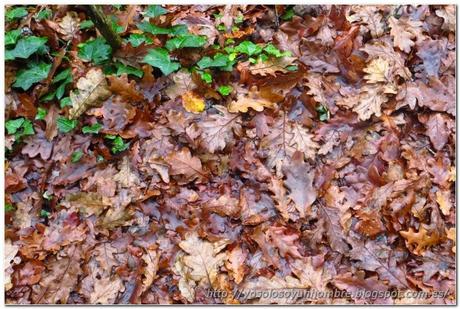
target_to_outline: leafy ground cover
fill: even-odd
[[[117,5],[101,7],[107,29],[102,30],[86,6],[61,5],[7,6],[5,12],[5,291],[7,304],[152,304],[193,303],[448,304],[455,304],[455,98],[455,6],[293,6],[235,5],[231,6]],[[311,298],[293,291],[315,291],[323,293]],[[407,292],[425,292],[418,297]]]

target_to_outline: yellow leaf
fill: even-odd
[[[205,104],[204,99],[198,96],[191,91],[189,91],[182,95],[182,102],[183,106],[186,110],[186,111],[197,114],[203,112],[205,108]]]

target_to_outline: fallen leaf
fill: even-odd
[[[199,114],[204,111],[206,105],[204,99],[193,92],[189,91],[184,94],[182,94],[182,103],[185,110],[192,113]]]

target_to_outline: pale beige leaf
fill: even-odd
[[[156,250],[148,249],[147,249],[145,253],[142,255],[142,260],[145,262],[146,266],[144,270],[144,278],[142,281],[142,291],[145,291],[150,288],[154,280],[157,276],[157,272],[159,268],[159,262],[160,256],[157,252]]]
[[[114,275],[113,277],[107,276],[100,279],[95,279],[94,284],[94,289],[90,296],[90,304],[111,304],[115,303],[116,298],[119,293],[124,291],[124,286],[122,281],[118,275]]]
[[[415,44],[413,40],[416,39],[421,39],[422,33],[421,26],[424,24],[420,21],[414,21],[402,18],[398,19],[394,18],[396,17],[391,16],[388,21],[391,29],[390,32],[394,39],[394,46],[398,48],[406,53],[409,53]]]
[[[373,38],[380,37],[384,32],[385,25],[382,19],[383,19],[382,15],[379,10],[376,6],[366,5],[354,5],[351,9],[354,13],[347,17],[348,21],[353,23],[358,21],[366,25],[365,29],[369,31]]]
[[[58,31],[62,34],[63,34],[62,38],[67,41],[73,39],[76,33],[79,29],[79,25],[80,21],[76,12],[70,11],[72,12],[67,12],[67,14],[58,24],[59,27]]]
[[[12,266],[19,263],[21,259],[18,257],[16,257],[17,253],[19,249],[19,246],[15,245],[13,245],[11,240],[7,238],[5,242],[4,249],[4,281],[5,289],[6,291],[12,288],[13,286],[12,282],[11,281],[11,275],[14,271]]]
[[[88,109],[92,107],[99,107],[111,94],[108,88],[108,84],[104,74],[100,69],[93,68],[88,71],[85,77],[80,78],[77,83],[77,90],[71,91],[70,94],[70,98],[72,103],[72,107],[69,111],[69,117],[72,119],[78,118],[82,114]]]
[[[250,69],[251,74],[255,75],[256,74],[264,76],[270,75],[275,76],[277,72],[284,73],[288,72],[287,67],[293,64],[296,59],[295,57],[290,57],[284,56],[286,57],[277,57],[279,58],[273,57],[265,61],[259,60],[256,64],[249,66],[249,71]]]
[[[248,252],[243,250],[239,245],[231,250],[228,254],[228,259],[225,263],[226,268],[229,270],[232,277],[235,281],[238,284],[242,282],[245,274],[245,261],[247,257]]]
[[[367,83],[389,82],[391,78],[390,65],[389,61],[383,59],[379,57],[379,58],[374,59],[368,64],[366,68],[363,69],[364,72],[367,73],[364,77],[367,81]]]
[[[251,88],[247,94],[240,92],[238,94],[237,100],[230,103],[227,110],[231,113],[236,113],[241,112],[246,113],[251,108],[256,111],[260,112],[264,110],[264,108],[274,108],[274,103],[261,97],[254,88]]]
[[[123,187],[127,188],[140,185],[140,181],[139,178],[135,172],[135,169],[131,166],[129,158],[125,156],[120,164],[119,168],[120,168],[119,172],[115,175],[113,179],[117,182]]]
[[[166,88],[165,92],[170,99],[174,100],[176,97],[181,96],[186,92],[190,91],[196,88],[196,84],[193,81],[191,75],[187,70],[184,69],[170,75],[173,82],[173,84],[167,88]]]

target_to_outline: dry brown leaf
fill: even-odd
[[[107,77],[109,79],[110,83],[109,89],[112,93],[120,95],[126,100],[132,102],[136,102],[144,100],[144,96],[136,89],[136,83],[134,80],[128,81],[128,77],[127,74],[123,74],[119,77],[115,76],[116,75],[111,75]]]
[[[200,159],[192,156],[188,148],[184,147],[180,151],[171,153],[165,158],[166,162],[170,165],[170,175],[176,176],[183,175],[184,179],[182,183],[186,183],[195,180],[197,177],[200,181],[207,177],[205,172],[202,167]]]
[[[108,85],[104,74],[101,69],[92,68],[88,71],[85,77],[80,78],[77,83],[77,90],[71,91],[70,94],[70,98],[72,103],[72,107],[69,111],[69,117],[73,119],[77,118],[81,115],[88,109],[92,107],[98,107],[102,105],[103,101],[110,97],[111,93],[108,88]]]
[[[62,38],[67,41],[73,39],[76,33],[79,29],[79,25],[80,21],[76,12],[67,12],[67,15],[63,17],[62,21],[58,23],[59,28],[56,30],[63,35]]]
[[[397,19],[395,17],[391,16],[388,21],[391,29],[390,33],[394,39],[394,46],[398,48],[406,53],[410,53],[411,49],[415,44],[413,41],[414,39],[421,40],[422,34],[422,28],[423,23],[420,21],[414,21],[403,18]]]
[[[295,57],[289,57],[285,56],[287,57],[271,58],[266,61],[259,60],[256,64],[248,66],[251,74],[256,74],[260,75],[265,76],[269,75],[276,76],[276,73],[281,72],[279,73],[284,73],[288,72],[287,67],[293,64],[296,59]]]
[[[264,108],[274,108],[274,103],[266,99],[261,97],[254,87],[246,94],[239,91],[238,95],[237,100],[230,103],[227,110],[231,113],[236,113],[241,112],[246,113],[251,108],[256,111],[260,112],[264,110]]]
[[[406,244],[411,250],[414,254],[418,255],[422,255],[427,248],[432,246],[438,244],[441,238],[437,233],[433,231],[434,232],[429,233],[427,229],[422,225],[421,225],[417,233],[413,228],[410,228],[406,231],[400,231],[400,233],[406,240]],[[411,248],[410,245],[415,245],[415,248]]]

